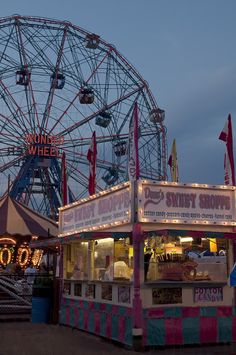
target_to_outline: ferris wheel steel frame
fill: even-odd
[[[97,191],[101,190],[109,186],[127,180],[127,162],[129,123],[132,116],[134,102],[138,101],[139,113],[139,148],[141,177],[164,181],[167,177],[166,168],[166,129],[160,116],[153,116],[159,109],[147,83],[123,55],[118,52],[116,48],[96,35],[68,22],[37,17],[14,15],[0,19],[0,189],[2,194],[9,186],[9,175],[11,180],[10,193],[12,197],[51,217],[56,218],[57,210],[61,203],[61,152],[65,152],[66,156],[70,202],[86,195],[88,183],[88,163],[86,154],[90,144],[92,133],[96,129],[98,150],[97,165]],[[62,140],[60,144],[47,143],[55,138]],[[26,140],[29,135],[32,142],[30,149]],[[32,155],[28,153],[37,149],[38,154]],[[44,138],[46,143],[37,143]]]

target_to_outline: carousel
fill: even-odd
[[[38,267],[43,256],[43,249],[30,249],[29,244],[32,240],[45,239],[57,236],[57,223],[43,216],[17,201],[8,195],[6,195],[0,199],[0,265],[2,270],[12,273],[24,271],[24,270],[31,262],[36,267]]]

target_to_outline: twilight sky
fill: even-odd
[[[230,111],[232,115],[233,132],[236,146],[236,25],[235,17],[236,11],[236,0],[82,0],[37,0],[9,0],[1,3],[1,17],[15,14],[48,17],[61,20],[67,20],[91,32],[97,33],[106,41],[114,44],[119,52],[126,57],[148,83],[158,105],[166,111],[166,120],[168,147],[169,152],[174,138],[176,137],[180,179],[181,182],[193,182],[215,184],[222,184],[224,179],[223,162],[225,144],[217,139]]]

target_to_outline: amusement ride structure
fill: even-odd
[[[129,125],[132,115],[134,103],[138,102],[139,116],[139,146],[140,174],[142,178],[161,180],[166,179],[166,147],[164,119],[164,112],[157,105],[147,83],[128,61],[117,50],[114,46],[106,42],[98,36],[68,22],[36,17],[15,16],[0,18],[0,192],[1,196],[8,188],[11,197],[56,220],[58,207],[62,204],[61,197],[61,155],[65,151],[70,202],[88,195],[89,163],[87,159],[87,153],[90,145],[92,133],[96,130],[97,144],[97,192],[127,180],[127,162],[129,142]]]

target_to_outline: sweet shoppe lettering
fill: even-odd
[[[61,220],[62,222],[60,226],[62,234],[63,233],[74,230],[78,231],[88,227],[120,221],[123,221],[128,219],[130,215],[130,194],[128,189],[123,189],[113,193],[106,196],[102,196],[98,198],[78,205],[69,209],[65,210],[61,213]]]
[[[156,221],[160,219],[181,219],[220,221],[232,221],[235,217],[233,198],[235,192],[230,190],[223,190],[218,188],[200,189],[202,188],[172,186],[148,185],[143,185],[141,200],[140,198],[139,203],[140,218],[147,218]]]

